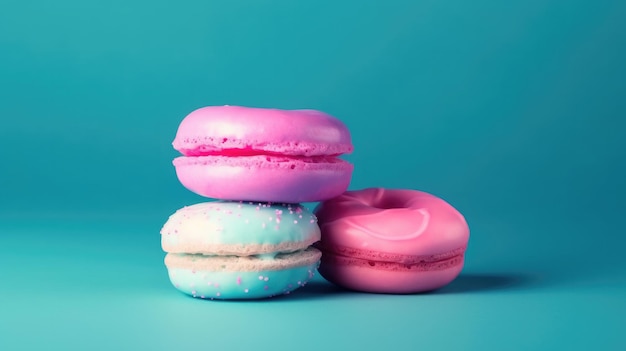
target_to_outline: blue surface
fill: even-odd
[[[39,1],[3,0],[0,12],[0,350],[239,349],[446,349],[483,350],[626,349],[626,265],[623,261],[626,160],[626,3],[622,1],[362,1],[181,1]],[[459,279],[436,293],[408,296],[371,295],[341,291],[320,279],[286,298],[246,303],[203,301],[187,298],[170,286],[163,263],[158,231],[169,215],[182,206],[203,200],[178,184],[170,161],[177,155],[170,145],[180,120],[194,108],[214,104],[320,109],[341,118],[351,129],[356,151],[347,158],[356,165],[351,189],[378,186],[421,189],[445,198],[465,215],[472,229],[466,266]]]

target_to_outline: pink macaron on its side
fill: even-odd
[[[351,180],[353,164],[339,158],[341,154],[352,153],[353,147],[349,131],[341,121],[323,112],[312,110],[285,110],[230,106],[210,106],[195,110],[185,117],[179,127],[172,146],[183,155],[173,160],[180,183],[191,191],[205,197],[233,200],[263,201],[292,203],[322,201],[335,197],[346,191]]]
[[[321,230],[321,241],[315,246],[323,252],[319,273],[334,284],[353,290],[377,293],[417,293],[441,288],[455,279],[463,268],[465,251],[469,240],[469,228],[464,217],[446,201],[433,195],[415,190],[371,188],[362,190],[346,192],[339,196],[321,203],[315,210]]]

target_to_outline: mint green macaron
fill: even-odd
[[[171,283],[179,290],[194,297],[206,299],[245,299],[264,298],[288,293],[305,285],[315,275],[322,253],[310,245],[320,240],[320,230],[315,215],[300,204],[283,204],[221,200],[196,204],[180,209],[170,216],[161,231],[162,248],[166,253],[165,262]]]

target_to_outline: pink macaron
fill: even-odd
[[[195,110],[185,117],[179,127],[172,146],[183,155],[173,161],[179,181],[191,191],[202,196],[227,200],[242,200],[292,203],[322,201],[338,196],[348,188],[353,170],[352,164],[338,157],[343,154],[352,153],[353,147],[349,130],[341,121],[323,112],[312,110],[286,110],[228,106],[210,106]]]
[[[334,284],[353,290],[376,293],[415,293],[433,290],[445,286],[456,278],[463,268],[465,251],[469,240],[469,228],[465,219],[457,210],[444,200],[428,193],[414,190],[372,188],[356,191],[349,191],[337,197],[321,203],[315,210],[321,230],[321,240],[315,246],[323,252],[319,273]]]

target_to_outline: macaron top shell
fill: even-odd
[[[353,148],[349,131],[341,121],[323,112],[312,110],[286,110],[230,106],[208,106],[196,110],[187,115],[180,124],[173,144],[174,148],[186,156],[196,156],[217,154],[237,156],[264,153],[301,156],[339,155],[352,152]]]
[[[463,216],[447,202],[433,195],[424,192],[413,190],[372,188],[356,191],[349,191],[339,196],[321,203],[315,210],[323,236],[318,247],[323,247],[323,251],[338,253],[345,249],[355,249],[365,252],[372,252],[384,262],[386,256],[390,262],[411,263],[419,262],[421,258],[460,253],[465,250],[469,237],[469,228]]]
[[[161,230],[163,251],[174,253],[200,254],[211,255],[236,255],[240,256],[269,254],[274,255],[279,252],[291,252],[303,249],[320,239],[320,232],[316,217],[306,208],[298,204],[281,204],[219,200],[221,201],[207,202],[184,207],[171,215]]]

